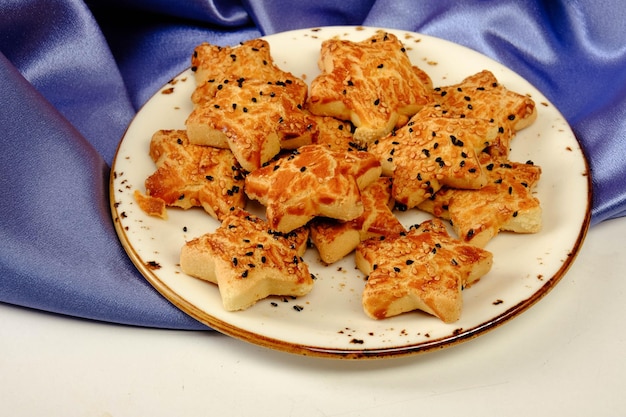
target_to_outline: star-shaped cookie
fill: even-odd
[[[274,63],[269,44],[265,39],[253,39],[232,47],[215,45],[205,42],[195,47],[191,59],[191,68],[194,74],[196,82],[196,87],[192,95],[192,102],[197,105],[210,100],[227,84],[231,83],[238,84],[244,80],[250,78],[277,82],[281,81],[285,83],[285,91],[297,101],[305,102],[308,92],[308,87],[305,82],[291,73],[280,68]]]
[[[410,62],[403,45],[394,34],[380,32],[367,39],[359,42],[333,38],[323,42],[318,63],[322,73],[311,82],[308,108],[312,113],[351,121],[356,127],[354,134],[355,140],[363,145],[387,134],[395,127],[402,125],[425,104],[429,102],[432,89],[432,83],[428,75]]]
[[[459,319],[463,304],[462,289],[475,282],[490,270],[492,263],[492,254],[485,250],[462,242],[450,236],[440,219],[428,220],[400,235],[379,239],[373,238],[360,243],[356,251],[356,265],[368,278],[362,297],[362,302],[365,313],[371,318],[382,319],[415,310],[420,310],[438,317],[447,324]]]
[[[181,250],[180,263],[182,271],[189,275],[217,284],[224,307],[228,312],[246,309],[258,301],[271,295],[292,296],[304,296],[313,289],[313,279],[306,264],[301,257],[306,249],[308,230],[304,228],[288,234],[281,234],[271,230],[269,226],[264,220],[241,209],[233,209],[224,219],[221,225],[212,233],[205,234],[186,243]]]
[[[283,149],[289,149],[311,143],[316,133],[315,120],[302,110],[302,103],[291,96],[286,88],[289,83],[282,81],[269,81],[265,79],[246,79],[239,82],[225,83],[212,99],[201,105],[196,106],[186,120],[186,126],[191,142],[197,144],[227,148],[231,150],[242,167],[249,172],[258,168],[278,154]]]
[[[535,102],[529,97],[509,90],[499,82],[493,73],[487,70],[483,70],[466,78],[457,84],[435,88],[432,96],[434,103],[433,111],[444,114],[448,117],[462,117],[492,120],[498,127],[498,136],[488,150],[495,156],[508,156],[510,143],[517,132],[533,123],[537,116]]]
[[[442,189],[431,198],[421,203],[418,207],[441,218],[451,220],[454,229],[461,240],[482,248],[501,231],[509,231],[519,233],[536,233],[542,229],[542,212],[540,201],[532,194],[533,190],[541,175],[541,168],[529,162],[525,163],[512,162],[502,158],[496,158],[484,153],[480,158],[488,179],[487,185],[478,190],[464,190],[449,188]]]
[[[249,198],[256,200],[266,207],[266,218],[273,229],[283,232],[288,232],[304,225],[310,220],[317,216],[329,217],[344,221],[355,219],[363,213],[363,206],[359,192],[379,177],[381,172],[380,163],[374,155],[363,151],[332,151],[327,145],[315,144],[301,147],[255,171],[248,174],[245,180],[245,191]]]
[[[187,209],[194,207],[203,207],[206,212],[218,220],[228,213],[232,207],[245,207],[246,197],[244,191],[244,178],[239,165],[230,150],[194,145],[189,143],[185,130],[160,130],[154,133],[150,143],[150,155],[157,167],[156,171],[145,180],[146,194],[136,191],[135,196],[141,207],[151,214],[165,218],[167,214],[164,207],[176,207]]]
[[[291,73],[281,70],[272,60],[269,45],[266,41],[257,39],[243,43],[236,47],[220,47],[204,43],[195,48],[191,66],[195,71],[197,85],[191,97],[195,106],[185,122],[190,143],[231,149],[241,166],[248,172],[256,169],[279,153],[283,149],[291,149],[311,143],[316,134],[316,123],[303,108],[308,94],[308,87],[305,82]]]
[[[424,200],[428,199],[444,185],[459,188],[478,189],[486,183],[486,178],[477,156],[484,149],[491,144],[497,133],[497,127],[492,123],[483,119],[432,117],[418,112],[406,125],[389,135],[376,141],[367,148],[380,159],[384,175],[394,177],[392,193],[395,200],[408,208],[415,207]]]

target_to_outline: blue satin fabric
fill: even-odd
[[[0,74],[2,82],[2,103],[0,109],[0,234],[0,301],[67,315],[118,323],[167,328],[190,329],[206,328],[176,309],[147,284],[128,259],[117,238],[109,214],[107,188],[109,169],[118,143],[137,110],[158,88],[189,65],[190,52],[196,44],[205,41],[227,46],[259,36],[292,29],[329,25],[366,25],[410,30],[446,39],[470,47],[505,64],[533,83],[559,108],[571,124],[591,162],[594,193],[592,224],[626,214],[626,11],[626,6],[604,0],[551,1],[351,0],[286,1],[152,0],[0,0]]]

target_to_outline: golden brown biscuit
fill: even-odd
[[[258,301],[271,295],[294,296],[303,296],[310,292],[313,287],[313,279],[306,264],[301,257],[306,248],[308,232],[306,228],[287,234],[281,234],[270,230],[269,225],[261,219],[241,209],[234,209],[227,215],[219,228],[213,233],[206,234],[186,243],[181,250],[180,265],[183,272],[218,285],[224,308],[229,311],[234,311],[246,309]]]
[[[488,178],[487,184],[479,190],[465,190],[446,188],[439,191],[431,198],[421,203],[418,207],[441,218],[451,220],[455,231],[461,240],[483,248],[500,231],[509,231],[519,233],[536,233],[542,229],[542,212],[540,201],[531,193],[541,174],[541,168],[529,162],[524,164],[493,157],[485,153],[480,158]]]
[[[537,116],[535,103],[530,97],[519,94],[504,87],[489,70],[484,70],[466,78],[458,84],[435,88],[433,93],[434,111],[443,112],[448,117],[463,117],[493,120],[498,127],[498,135],[489,150],[493,155],[508,156],[510,142],[517,132],[533,123]]]
[[[308,108],[314,114],[335,117],[342,120],[350,120],[356,127],[354,137],[356,141],[364,145],[387,134],[394,128],[402,125],[423,106],[429,102],[432,89],[431,80],[426,73],[411,63],[401,42],[392,34],[381,32],[367,39],[359,42],[335,39],[323,41],[318,65],[322,73],[311,82]]]
[[[199,104],[211,100],[228,82],[236,85],[249,78],[271,82],[284,82],[285,91],[296,100],[303,103],[306,99],[308,92],[308,87],[302,80],[291,73],[280,68],[273,61],[269,44],[265,39],[253,39],[232,47],[224,47],[206,43],[202,43],[195,48],[191,59],[191,68],[195,76],[196,88],[192,95],[192,103]]]
[[[446,323],[450,323],[459,319],[462,308],[462,289],[475,282],[490,270],[492,263],[492,253],[450,237],[440,219],[426,221],[402,234],[382,239],[369,239],[358,245],[356,252],[356,262],[359,269],[369,277],[363,292],[362,301],[365,313],[373,319],[382,319],[415,310],[420,310],[436,316]]]
[[[192,57],[192,68],[195,72],[197,85],[191,97],[195,107],[185,122],[190,143],[231,149],[241,166],[248,172],[256,169],[279,153],[281,149],[292,149],[312,142],[316,134],[315,122],[303,109],[309,89],[303,80],[280,68],[273,62],[267,40],[255,39],[234,47],[221,47],[205,43],[197,46]]]
[[[419,111],[407,124],[393,133],[376,141],[367,148],[380,159],[384,175],[394,177],[392,193],[395,200],[408,208],[414,207],[437,192],[444,184],[452,187],[474,189],[482,187],[486,182],[486,178],[477,156],[484,148],[490,145],[498,132],[494,124],[482,119],[435,117],[424,116]]]
[[[330,264],[340,260],[353,251],[361,241],[373,237],[395,235],[405,231],[404,227],[393,213],[392,209],[395,203],[391,195],[391,178],[381,177],[361,191],[361,199],[364,209],[363,214],[354,220],[343,222],[325,218],[316,218],[310,223],[311,241],[317,249],[323,262]]]
[[[270,82],[266,79],[257,79],[251,78],[237,83],[233,82],[224,84],[212,99],[202,105],[196,106],[185,122],[190,140],[196,144],[229,148],[246,171],[252,171],[260,167],[279,153],[281,149],[291,149],[312,142],[316,132],[315,120],[302,110],[302,103],[290,96],[285,86],[290,84],[283,82]]]
[[[165,218],[166,214],[161,205],[186,209],[193,207],[200,206],[214,218],[220,219],[234,207],[244,207],[247,200],[243,191],[244,179],[239,165],[230,150],[189,144],[185,130],[159,130],[153,135],[150,145],[150,155],[158,169],[145,180],[146,196],[140,193],[135,196],[141,207],[150,210],[150,214]]]
[[[334,152],[325,145],[314,144],[301,147],[290,154],[248,174],[245,180],[245,190],[248,197],[258,201],[266,207],[266,218],[273,229],[283,232],[288,232],[304,225],[316,216],[323,216],[345,221],[351,220],[361,215],[363,211],[363,207],[360,196],[360,191],[379,177],[381,171],[380,164],[375,156],[367,152],[359,151]]]

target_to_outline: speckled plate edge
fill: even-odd
[[[117,197],[138,186],[129,187],[125,184],[124,173],[117,170],[120,164],[122,139],[111,170],[110,189],[112,215],[119,238],[130,259],[153,287],[177,307],[201,322],[223,333],[248,342],[273,349],[297,354],[346,359],[387,358],[427,352],[451,346],[469,340],[495,328],[522,313],[541,299],[560,281],[572,264],[585,238],[589,225],[591,213],[591,180],[587,160],[568,126],[560,126],[559,130],[568,130],[575,143],[565,144],[568,151],[575,154],[584,167],[585,189],[577,189],[578,204],[583,205],[582,215],[568,226],[577,229],[567,246],[567,252],[556,269],[547,277],[542,277],[542,283],[538,290],[512,304],[488,319],[465,326],[461,325],[444,334],[416,342],[401,343],[397,341],[388,346],[349,345],[345,344],[329,345],[303,342],[265,334],[257,329],[244,328],[226,317],[218,317],[195,304],[171,285],[171,277],[165,279],[154,265],[138,252],[137,243],[128,233],[126,209]],[[344,27],[326,27],[300,30],[265,37],[272,45],[272,52],[277,56],[273,41],[280,39],[287,42],[302,36],[317,39],[322,39],[333,36],[346,36],[362,39],[380,28]],[[395,34],[405,42],[419,42],[426,40],[444,49],[449,48],[475,56],[479,54],[466,48],[424,35],[405,31],[382,29]],[[558,111],[539,93],[533,90],[533,99],[559,116]],[[420,62],[414,62],[430,73],[428,66],[438,64],[424,56]],[[501,66],[488,58],[480,56],[489,69]],[[155,95],[163,94],[175,84],[171,83]],[[281,58],[276,58],[276,63],[284,68]],[[459,79],[451,79],[449,83],[459,82]],[[434,79],[435,84],[440,85],[444,83]],[[429,320],[421,316],[415,320]],[[145,105],[140,112],[147,112]],[[464,74],[469,75],[473,72],[469,70]],[[178,76],[173,82],[180,81]]]

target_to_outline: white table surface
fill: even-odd
[[[516,319],[476,339],[444,350],[404,358],[375,361],[345,361],[304,357],[268,350],[215,333],[147,329],[91,322],[0,304],[0,414],[6,416],[81,416],[85,417],[154,416],[418,416],[428,414],[439,416],[626,416],[626,335],[624,321],[626,317],[626,259],[624,253],[626,218],[605,222],[592,228],[574,265],[557,286],[537,304]]]

